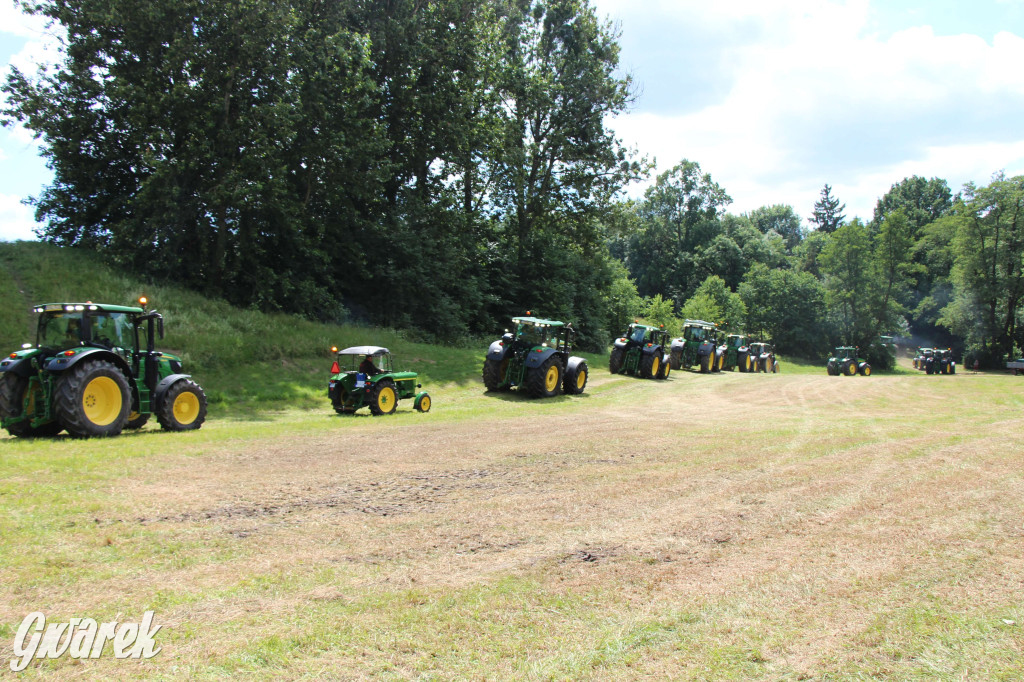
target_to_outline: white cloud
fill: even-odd
[[[944,177],[955,192],[966,179],[984,183],[1000,168],[1024,170],[1024,131],[1018,123],[1024,104],[1024,38],[1003,30],[990,42],[973,35],[939,36],[927,24],[893,31],[885,37],[874,31],[872,7],[868,1],[826,2],[819,0],[783,0],[769,3],[753,0],[702,4],[688,0],[635,3],[618,0],[598,0],[598,12],[622,18],[624,62],[642,65],[633,74],[646,91],[661,88],[662,83],[645,83],[644,36],[628,37],[631,25],[651,27],[640,14],[655,13],[661,34],[741,36],[735,40],[725,37],[700,59],[691,52],[669,74],[682,102],[693,71],[716,69],[716,81],[724,85],[673,110],[662,96],[655,108],[645,109],[642,99],[636,111],[611,123],[624,142],[657,159],[660,173],[686,158],[697,162],[734,197],[733,212],[747,211],[764,204],[788,203],[806,217],[826,181],[833,186],[835,195],[848,204],[847,215],[870,218],[876,201],[894,183],[911,174]],[[666,71],[650,72],[656,78],[664,80]]]
[[[37,226],[33,216],[34,209],[21,203],[21,197],[4,194],[0,194],[0,241],[31,240],[38,239],[32,230]]]

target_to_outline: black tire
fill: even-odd
[[[616,347],[612,349],[609,359],[609,372],[614,375],[620,373],[625,357],[625,351],[620,348]]]
[[[535,398],[558,396],[563,373],[561,363],[556,355],[551,355],[540,367],[527,369],[525,383],[528,395]]]
[[[563,384],[563,390],[566,394],[575,395],[582,394],[589,379],[589,370],[586,362],[579,362],[573,370],[566,372]]]
[[[207,401],[204,391],[194,382],[188,379],[182,379],[173,384],[164,394],[160,400],[155,413],[160,426],[165,430],[176,431],[196,430],[200,428],[205,420],[207,413]]]
[[[18,416],[22,413],[24,401],[24,394],[28,387],[29,379],[9,372],[0,374],[0,420]],[[6,429],[10,435],[18,437],[51,437],[57,435],[63,428],[59,423],[55,421],[33,428],[27,420],[7,426]]]
[[[712,357],[711,355],[705,355],[700,358],[700,373],[707,373],[711,371]]]
[[[54,395],[54,412],[61,425],[74,437],[104,437],[119,435],[127,423],[132,401],[128,380],[114,363],[102,360],[83,362],[65,371],[57,380]]]
[[[670,356],[670,365],[673,370],[679,370],[681,367],[681,352],[672,352]]]
[[[771,373],[778,373],[778,361],[774,358],[770,358],[771,369]]]
[[[858,369],[856,360],[849,360],[844,367],[844,374],[847,376],[856,376]]]
[[[384,379],[375,383],[368,397],[369,406],[372,413],[378,416],[390,414],[394,413],[397,407],[398,397],[397,389],[394,383],[388,379]]]
[[[749,353],[744,352],[738,354],[737,361],[738,368],[741,373],[745,373],[749,372],[750,368],[749,359]]]
[[[955,374],[956,373],[956,369],[955,365],[951,364],[950,367],[949,373],[951,374]]]
[[[837,376],[839,373],[834,364],[829,362],[826,368],[828,376]]]
[[[648,379],[653,379],[661,372],[661,356],[657,353],[652,353],[641,358],[640,367],[640,377]]]
[[[125,426],[126,429],[135,430],[143,428],[150,419],[150,413],[142,414],[130,411],[128,420]]]
[[[670,361],[664,357],[662,359],[660,370],[655,379],[664,380],[668,378],[672,370]]]
[[[483,366],[482,375],[485,386],[487,391],[498,391],[504,389],[505,374],[507,370],[507,360],[486,359]]]

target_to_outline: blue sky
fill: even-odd
[[[893,184],[910,175],[945,178],[955,192],[966,182],[987,183],[994,172],[1024,173],[1024,0],[937,0],[913,2],[905,0],[731,0],[727,3],[687,0],[591,0],[600,14],[614,20],[621,30],[622,64],[635,80],[638,98],[630,112],[610,122],[623,142],[655,160],[661,172],[685,158],[698,162],[734,198],[730,210],[737,213],[772,204],[789,204],[806,219],[825,182],[847,206],[847,215],[870,218],[876,201]],[[32,210],[20,202],[38,193],[51,177],[26,130],[0,129],[0,239],[32,238]],[[31,64],[53,59],[53,43],[40,23],[24,19],[10,1],[0,0],[0,59],[31,71]]]

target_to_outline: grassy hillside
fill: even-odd
[[[242,310],[179,287],[154,284],[118,273],[93,254],[34,242],[0,243],[0,291],[6,304],[0,308],[0,353],[34,340],[34,316],[29,310],[34,303],[89,300],[131,305],[141,294],[149,297],[151,307],[165,314],[166,337],[158,347],[183,355],[186,371],[194,374],[207,391],[212,405],[224,408],[323,407],[325,378],[331,361],[330,347],[364,344],[384,345],[391,349],[400,368],[421,372],[424,385],[473,382],[479,377],[479,358],[487,346],[476,349],[447,348],[406,341],[398,331],[345,325],[325,325],[289,315]]]

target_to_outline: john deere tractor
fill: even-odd
[[[756,371],[748,341],[746,335],[731,334],[726,337],[725,344],[719,347],[721,369],[731,371],[737,369],[741,372],[749,372]]]
[[[28,437],[53,436],[65,430],[74,437],[113,436],[125,429],[139,429],[154,415],[163,429],[178,431],[199,429],[207,415],[207,401],[203,390],[182,371],[181,357],[155,350],[155,336],[163,337],[163,318],[157,311],[145,311],[146,299],[141,298],[142,307],[87,303],[50,303],[33,308],[38,317],[36,345],[27,344],[0,362],[0,425],[12,435]]]
[[[664,330],[664,326],[657,327],[636,323],[630,324],[625,334],[614,341],[609,360],[609,371],[613,374],[629,374],[651,379],[667,379],[671,371],[668,350],[670,341],[668,332]]]
[[[702,374],[720,369],[719,365],[721,353],[716,338],[716,325],[704,321],[686,319],[683,326],[683,336],[672,340],[670,355],[672,369],[687,369],[694,365],[698,365]]]
[[[753,372],[778,373],[779,369],[778,360],[774,351],[773,343],[761,341],[763,342],[751,342],[749,352]]]
[[[420,412],[429,412],[432,400],[427,392],[418,390],[422,385],[416,382],[419,375],[415,372],[399,372],[394,370],[391,354],[387,348],[372,346],[357,346],[339,350],[331,348],[337,355],[330,371],[331,375],[328,384],[328,396],[337,414],[350,414],[367,405],[373,415],[382,415],[395,413],[399,399],[412,399],[414,409]]]
[[[827,373],[832,376],[844,375],[847,376],[853,376],[857,374],[864,376],[870,376],[872,371],[870,364],[862,358],[857,357],[859,349],[855,347],[836,347],[832,356],[828,359],[827,368]]]
[[[588,379],[588,366],[583,358],[570,355],[576,332],[571,325],[559,321],[528,317],[513,317],[514,331],[507,330],[501,339],[494,342],[489,347],[483,367],[483,381],[488,391],[498,391],[518,387],[532,397],[552,397],[563,391],[568,394],[582,394]]]
[[[953,353],[951,349],[933,349],[933,354],[931,360],[926,369],[928,374],[955,374],[956,370],[956,364],[953,358]]]

